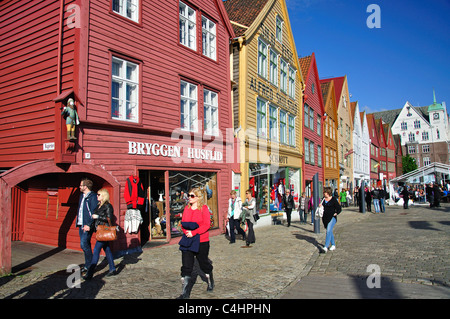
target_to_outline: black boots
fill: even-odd
[[[207,282],[208,284],[207,291],[213,291],[214,287],[214,281],[212,272],[208,274],[206,274],[206,276],[208,281]]]
[[[91,280],[94,274],[96,265],[91,265],[88,269],[87,273],[82,277],[85,280]]]
[[[188,299],[190,298],[190,294],[195,282],[194,283],[191,277],[192,276],[186,276],[182,277],[182,294],[176,299]]]

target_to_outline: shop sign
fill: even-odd
[[[276,154],[269,154],[269,158],[271,163],[286,164],[288,164],[288,156],[284,156]]]
[[[215,151],[201,148],[185,147],[178,146],[174,145],[160,144],[156,143],[147,143],[131,141],[128,141],[128,154],[133,155],[157,156],[176,158],[184,158],[200,160],[211,161],[223,161],[223,153],[219,151]]]

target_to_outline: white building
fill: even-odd
[[[370,161],[370,142],[368,126],[366,117],[364,112],[359,111],[359,102],[352,102],[351,105],[352,109],[353,121],[354,124],[353,129],[353,166],[354,186],[360,186],[362,180],[368,182],[370,179],[370,169],[369,165]]]

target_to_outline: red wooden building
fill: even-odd
[[[366,114],[368,125],[370,141],[371,141],[370,148],[370,187],[376,187],[379,179],[380,163],[379,155],[380,153],[380,149],[379,136],[377,131],[376,126],[375,120],[373,114]]]
[[[312,180],[314,175],[318,172],[319,182],[319,190],[322,194],[324,183],[324,142],[323,130],[325,118],[324,117],[325,111],[318,71],[314,52],[312,55],[300,58],[299,60],[303,76],[305,80],[304,99],[303,135],[304,143],[303,171],[304,171],[302,183],[305,187],[308,196],[311,195]]]
[[[141,208],[142,222],[139,232],[121,233],[112,250],[118,252],[136,249],[151,240],[174,241],[179,233],[179,214],[188,188],[197,186],[207,190],[212,229],[222,230],[231,183],[230,163],[234,160],[230,96],[229,41],[234,35],[221,0],[90,1],[86,0],[46,0],[37,2],[11,1],[0,2],[1,22],[0,135],[0,187],[0,273],[10,272],[11,266],[11,240],[19,240],[75,249],[80,249],[75,220],[80,192],[78,186],[83,176],[93,179],[95,191],[104,186],[109,190],[119,226],[123,229],[126,209],[124,194],[127,177],[136,176],[142,182],[147,198],[152,199],[153,208]],[[79,119],[74,139],[67,135],[65,118],[60,114],[70,99],[74,100]]]

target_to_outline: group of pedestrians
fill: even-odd
[[[365,211],[372,212],[372,203],[374,208],[374,213],[385,213],[385,208],[386,192],[382,186],[372,187],[369,190],[369,186],[362,187],[358,186],[354,188],[354,194],[355,198],[354,205],[359,207],[359,212],[363,212],[363,207],[365,204]],[[364,198],[364,203],[362,202]]]

